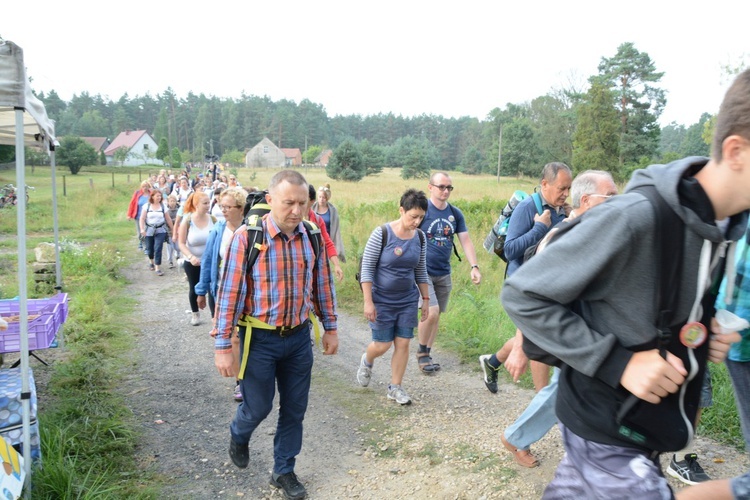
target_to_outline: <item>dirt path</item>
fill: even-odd
[[[339,322],[340,352],[337,356],[316,355],[309,408],[305,420],[304,440],[296,471],[313,499],[358,498],[362,499],[405,498],[469,499],[484,498],[539,498],[563,453],[557,428],[532,448],[543,464],[535,469],[518,468],[499,442],[499,433],[517,417],[532,397],[533,393],[505,382],[494,396],[484,388],[477,366],[460,364],[456,357],[438,348],[434,355],[444,368],[434,378],[420,375],[412,354],[403,385],[415,400],[411,406],[401,407],[385,398],[390,357],[377,360],[370,388],[360,388],[355,381],[356,365],[371,335],[364,320],[341,313]],[[250,443],[250,467],[239,470],[228,460],[228,427],[237,405],[232,398],[233,381],[219,377],[213,364],[212,342],[207,319],[197,328],[189,325],[187,286],[182,271],[165,269],[165,277],[157,277],[142,263],[125,271],[132,283],[127,292],[140,303],[135,318],[139,330],[133,368],[122,390],[145,433],[139,459],[167,480],[163,498],[283,498],[279,492],[267,484],[272,466],[272,443],[277,415],[275,410],[257,430]],[[733,450],[699,438],[695,446],[708,473],[715,477],[728,477],[747,470],[748,458]]]

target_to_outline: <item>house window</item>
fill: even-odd
[[[269,149],[267,145],[264,145],[263,148],[263,152],[264,154],[268,154],[269,150]]]
[[[143,150],[149,150],[149,146],[148,144],[144,144],[143,146]]]

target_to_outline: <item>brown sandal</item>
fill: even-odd
[[[512,453],[516,462],[520,465],[527,468],[533,468],[539,466],[539,460],[528,450],[520,450],[511,444],[505,439],[504,435],[501,435],[501,441],[505,448]]]
[[[435,374],[436,368],[432,362],[431,358],[427,352],[417,352],[416,354],[418,365],[423,374],[430,375]]]

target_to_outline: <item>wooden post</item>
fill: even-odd
[[[93,191],[94,185],[93,178],[89,178],[90,189],[92,189]]]
[[[66,197],[66,176],[64,175],[62,176],[63,184],[63,196]]]
[[[114,172],[112,172],[112,188],[116,187],[115,186],[115,179]]]

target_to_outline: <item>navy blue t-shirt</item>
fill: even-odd
[[[448,205],[442,210],[437,209],[429,199],[428,208],[421,228],[427,237],[426,244],[426,260],[428,276],[445,276],[451,273],[450,261],[452,252],[452,235],[467,232],[464,216],[457,207]]]

